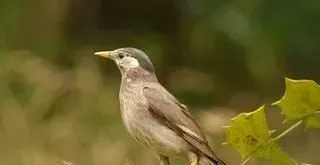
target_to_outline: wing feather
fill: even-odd
[[[203,153],[209,157],[214,158],[215,160],[216,156],[208,145],[208,144],[198,125],[196,123],[192,117],[190,112],[185,105],[182,104],[177,100],[165,89],[161,85],[157,84],[148,84],[143,89],[143,94],[148,104],[148,108],[152,115],[159,119],[168,127],[173,130],[185,140],[190,144]]]

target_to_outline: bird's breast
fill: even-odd
[[[138,130],[141,126],[141,121],[148,117],[149,113],[148,113],[146,104],[140,91],[141,87],[139,85],[131,84],[129,85],[121,86],[119,98],[120,96],[120,104],[122,119],[124,124],[128,130],[131,134],[136,135],[137,133],[137,128]]]

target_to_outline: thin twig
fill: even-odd
[[[293,125],[280,134],[274,138],[272,138],[273,141],[277,141],[278,140],[284,136],[297,127],[304,122],[302,121],[304,120],[300,120]]]
[[[241,165],[245,165],[253,158],[253,154],[249,156],[241,163]]]

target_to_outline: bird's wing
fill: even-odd
[[[148,108],[152,115],[159,119],[162,122],[171,129],[175,131],[179,135],[183,138],[189,143],[209,157],[213,158],[213,159],[217,158],[213,152],[208,145],[208,144],[199,127],[193,119],[190,112],[185,105],[180,103],[165,89],[159,84],[148,84],[143,89],[143,94],[148,104]]]

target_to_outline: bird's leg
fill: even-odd
[[[198,163],[198,157],[195,153],[191,152],[189,152],[188,155],[189,165],[197,165]]]
[[[190,165],[197,165],[197,160],[195,159],[196,160],[191,160],[190,163]]]
[[[197,165],[198,163],[198,156],[194,153],[189,153],[188,156],[189,161],[189,165]]]
[[[169,165],[170,163],[169,162],[169,158],[168,157],[163,155],[159,155],[160,163],[160,165]]]

